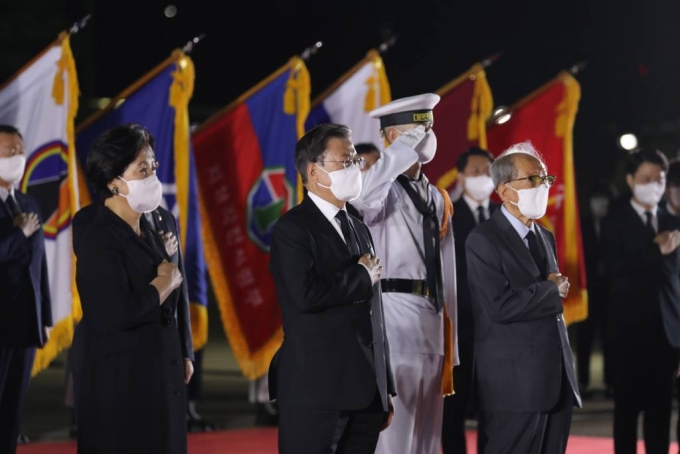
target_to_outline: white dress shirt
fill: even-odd
[[[337,232],[345,244],[346,240],[342,232],[340,220],[336,216],[341,209],[329,202],[314,194],[309,190],[307,194],[317,207],[328,220]],[[375,283],[376,280],[371,271],[364,263],[358,263],[366,269],[372,282]],[[341,210],[346,212],[346,208],[344,206]]]
[[[470,197],[464,193],[462,197],[470,209],[478,225],[480,223],[478,207],[479,209],[480,205],[483,209],[484,214],[486,219],[490,219],[490,214],[489,209],[490,199],[486,199],[486,200],[480,203]]]
[[[0,199],[5,203],[9,195],[11,195],[16,199],[14,192],[14,187],[12,186],[9,191],[5,188],[4,187],[0,187]]]
[[[526,226],[524,223],[510,213],[503,204],[501,207],[501,212],[503,213],[522,240],[527,248],[529,248],[529,244],[526,237],[530,231],[535,233],[535,228],[534,226],[535,222],[533,222],[531,227]]]

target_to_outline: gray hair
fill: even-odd
[[[514,162],[514,157],[518,154],[528,155],[536,159],[547,169],[544,159],[540,153],[533,145],[530,141],[518,143],[513,145],[503,152],[492,164],[490,168],[491,177],[495,188],[498,188],[498,186],[514,179],[517,177],[517,171]]]

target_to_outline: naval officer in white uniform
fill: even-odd
[[[420,167],[433,159],[436,151],[436,137],[432,129],[433,119],[432,109],[441,100],[437,94],[424,94],[393,101],[371,112],[371,116],[381,120],[381,132],[388,146],[374,166],[363,174],[363,189],[360,197],[351,203],[361,212],[373,236],[377,255],[383,259],[384,266],[381,283],[387,333],[390,343],[390,355],[398,395],[394,398],[395,413],[392,425],[380,435],[376,454],[439,454],[444,390],[452,385],[445,386],[445,378],[458,359],[455,346],[456,294],[454,241],[451,220],[453,209],[447,193],[430,184]]]

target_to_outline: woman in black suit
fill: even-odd
[[[154,154],[154,138],[141,126],[132,124],[118,127],[104,133],[94,143],[87,159],[87,175],[91,184],[104,200],[103,204],[94,204],[78,212],[73,222],[73,243],[77,261],[76,282],[83,309],[83,320],[77,325],[72,353],[79,453],[132,452],[182,454],[187,452],[185,384],[193,371],[191,361],[185,358],[182,347],[184,334],[178,327],[176,313],[183,279],[177,266],[170,262],[163,240],[141,215],[157,208],[162,198],[162,187],[156,176],[157,163]]]

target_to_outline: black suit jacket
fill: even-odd
[[[471,342],[474,338],[473,317],[471,299],[469,290],[465,249],[465,243],[470,232],[477,227],[476,215],[471,211],[469,206],[462,197],[454,203],[453,229],[456,246],[455,250],[456,256],[457,291],[458,315],[458,340],[461,342]],[[500,205],[490,201],[489,206],[490,215],[493,215]]]
[[[562,301],[555,283],[543,279],[527,247],[500,209],[490,219],[471,231],[466,243],[468,272],[474,315],[476,384],[481,408],[486,411],[511,412],[546,412],[556,405],[560,396],[563,371],[571,385],[576,404],[580,405],[572,355],[562,314]],[[538,240],[543,243],[546,255],[548,273],[557,272],[554,237],[549,231],[536,224]]]
[[[275,225],[272,235],[270,269],[273,276],[283,320],[284,341],[271,363],[269,376],[270,398],[278,400],[278,405],[330,410],[359,410],[369,406],[379,390],[385,411],[387,408],[387,394],[396,395],[389,357],[389,347],[385,333],[383,310],[379,283],[373,286],[365,268],[357,263],[358,257],[352,257],[341,237],[311,199],[307,196],[301,204],[286,212]],[[373,251],[373,243],[367,227],[360,221],[350,215],[349,219],[358,235],[362,254]]]
[[[42,228],[27,239],[21,230],[13,225],[13,220],[5,203],[0,200],[0,296],[0,347],[42,347],[46,341],[42,328],[53,324],[45,247],[45,240]],[[14,196],[22,211],[26,213],[36,213],[40,218],[40,211],[36,202],[32,197],[15,190]]]
[[[186,390],[181,335],[174,316],[182,287],[173,291],[161,306],[158,291],[150,283],[157,275],[157,268],[163,260],[169,260],[163,241],[147,222],[139,222],[144,238],[137,235],[129,225],[105,206],[98,203],[81,209],[73,219],[73,245],[77,259],[76,280],[84,316],[76,327],[69,360],[73,371],[76,414],[78,421],[79,448],[86,452],[100,452],[104,448],[120,452],[128,452],[132,449],[144,452],[180,453],[186,444]]]
[[[172,263],[177,265],[184,279],[181,287],[177,305],[174,315],[177,321],[182,343],[182,352],[184,358],[194,360],[193,342],[189,309],[189,296],[187,279],[183,259],[181,242],[178,251],[170,257]],[[151,213],[151,226],[156,232],[173,233],[179,242],[180,238],[175,216],[163,207],[159,207]]]
[[[628,202],[620,205],[603,220],[602,233],[605,256],[605,265],[609,285],[610,305],[608,317],[608,337],[616,343],[639,340],[644,340],[633,334],[632,328],[643,333],[652,333],[663,328],[669,343],[672,347],[680,348],[680,250],[663,256],[658,246],[653,240],[655,235],[646,228],[641,218]],[[680,229],[680,220],[661,209],[657,211],[658,232]]]

